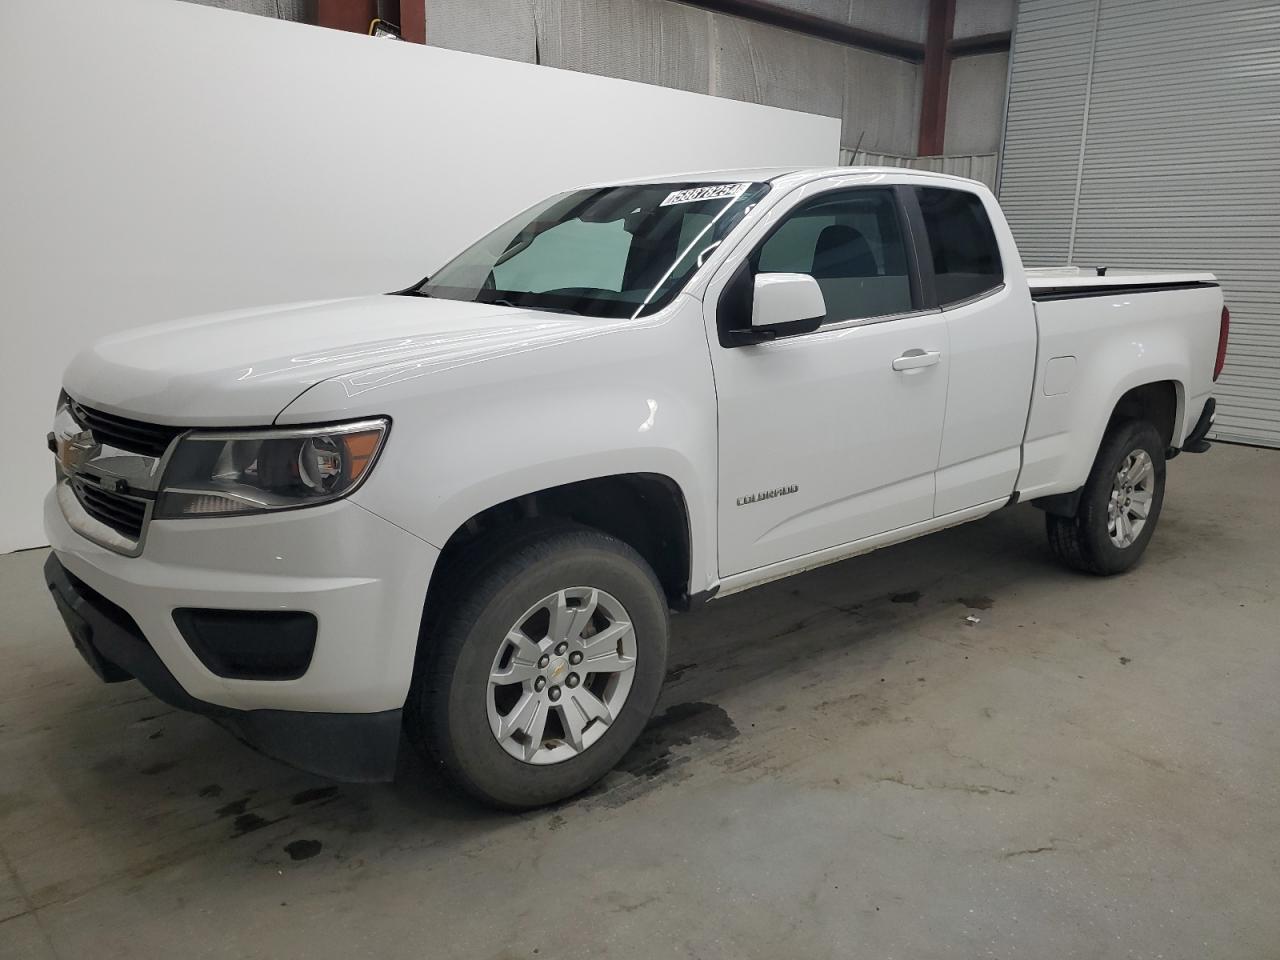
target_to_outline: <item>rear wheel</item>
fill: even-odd
[[[644,729],[661,688],[665,670],[668,624],[666,600],[651,569],[631,547],[596,530],[570,528],[508,543],[510,548],[485,551],[489,558],[458,579],[456,597],[436,621],[424,642],[430,644],[407,703],[410,737],[461,788],[491,805],[515,810],[542,805],[579,793],[611,769]]]
[[[1114,425],[1105,436],[1073,518],[1046,514],[1048,538],[1055,555],[1069,567],[1097,575],[1110,575],[1126,571],[1138,562],[1151,538],[1162,507],[1166,474],[1163,439],[1152,424],[1142,421],[1122,421]]]

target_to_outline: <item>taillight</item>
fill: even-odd
[[[1230,323],[1230,314],[1228,308],[1224,305],[1221,312],[1219,339],[1212,381],[1217,381],[1223,370],[1226,355]]]

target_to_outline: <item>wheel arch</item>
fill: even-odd
[[[1185,388],[1180,380],[1163,378],[1123,388],[1110,408],[1109,414],[1098,430],[1092,456],[1085,468],[1085,476],[1074,489],[1031,499],[1032,503],[1046,512],[1059,517],[1073,517],[1077,511],[1083,485],[1107,438],[1116,425],[1126,420],[1139,420],[1150,422],[1160,435],[1166,451],[1172,448],[1180,438],[1180,425],[1183,421],[1185,402]]]
[[[1184,420],[1185,389],[1181,381],[1168,379],[1148,382],[1128,388],[1115,403],[1103,433],[1104,437],[1116,422],[1123,419],[1139,419],[1152,423],[1160,434],[1167,450],[1178,440],[1179,426]]]
[[[661,473],[637,472],[589,478],[532,491],[509,498],[482,509],[458,525],[444,545],[428,585],[423,618],[424,632],[444,597],[451,593],[456,573],[477,563],[486,551],[519,536],[530,536],[571,525],[600,530],[628,544],[640,554],[653,570],[672,609],[687,609],[692,580],[692,529],[688,501],[682,488],[673,478]]]

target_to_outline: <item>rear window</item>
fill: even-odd
[[[920,187],[916,191],[927,232],[935,279],[935,288],[939,302],[943,307],[987,293],[1003,283],[1003,270],[996,238],[980,197],[970,192],[942,188]]]

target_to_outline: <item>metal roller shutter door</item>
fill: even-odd
[[[1218,438],[1280,447],[1280,5],[1273,0],[1085,0],[1072,3],[1022,0],[1014,42],[1009,107],[1001,179],[1001,199],[1029,263],[1042,266],[1060,262],[1146,268],[1207,268],[1219,275],[1233,316],[1228,363],[1219,384]]]

